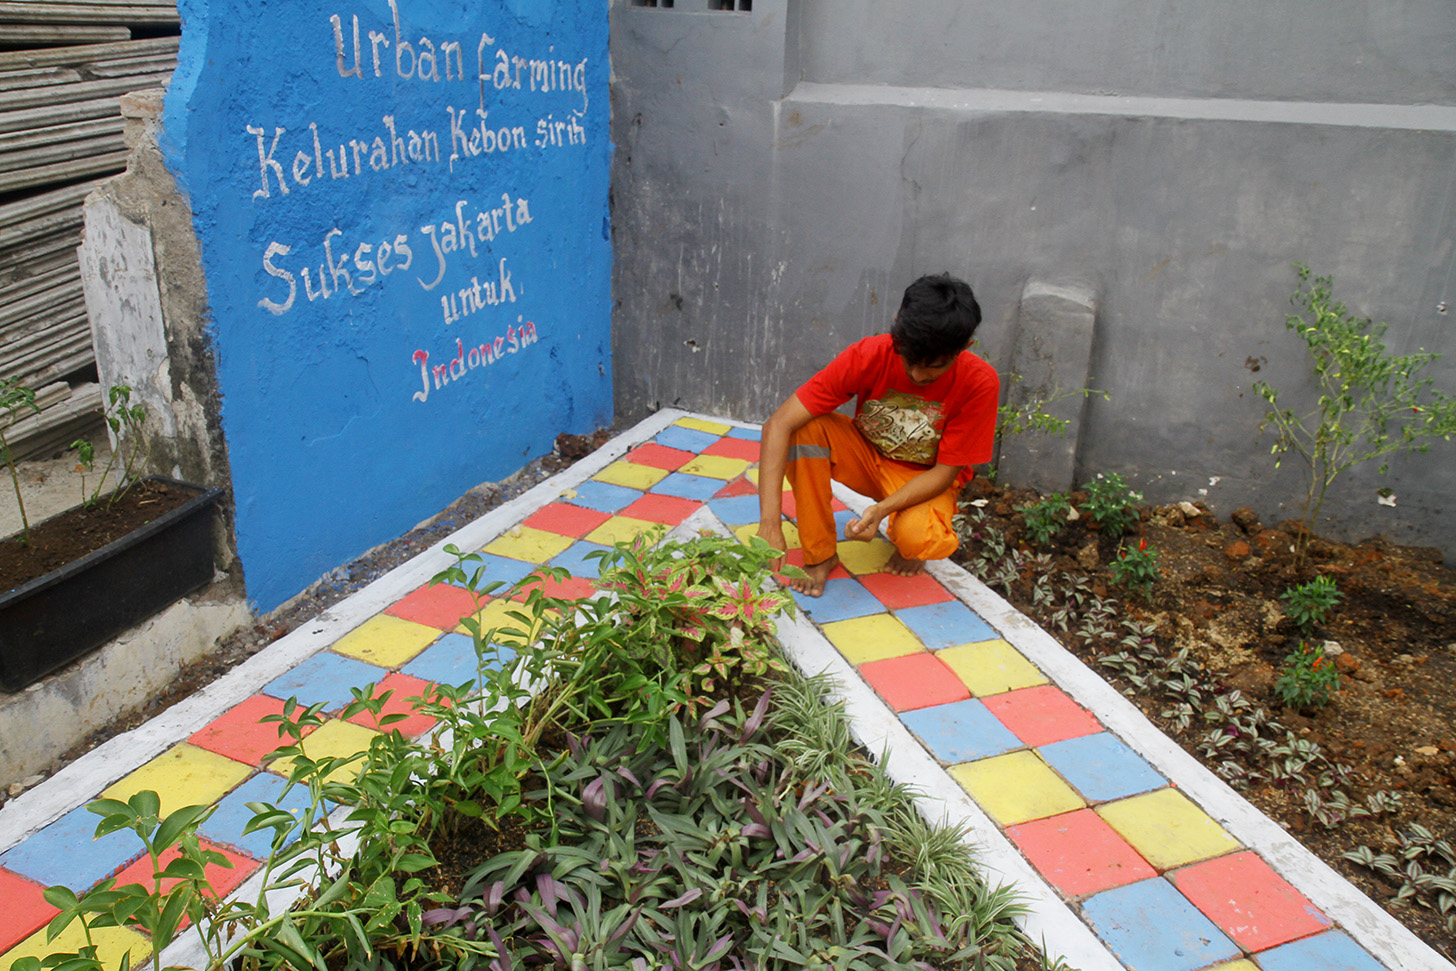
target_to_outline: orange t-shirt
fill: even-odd
[[[929,385],[916,385],[909,377],[889,335],[876,335],[853,343],[795,393],[801,402],[815,416],[828,413],[856,396],[855,426],[877,450],[890,459],[928,467],[937,463],[965,466],[957,483],[971,479],[970,465],[991,461],[1000,381],[993,367],[969,351],[960,353],[950,369]]]

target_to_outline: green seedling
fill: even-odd
[[[0,410],[5,411],[5,420],[0,423],[0,457],[10,474],[22,523],[21,542],[30,543],[30,528],[20,487],[18,469],[4,433],[6,428],[16,423],[26,411],[39,413],[40,409],[36,403],[34,391],[21,386],[15,378],[0,378]]]
[[[1322,623],[1327,615],[1342,600],[1334,579],[1322,575],[1309,582],[1289,588],[1281,595],[1286,615],[1306,634]]]

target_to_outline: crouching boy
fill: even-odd
[[[992,367],[968,350],[982,314],[970,287],[959,279],[944,275],[920,277],[907,288],[889,334],[869,337],[852,344],[786,400],[763,426],[760,465],[760,537],[781,550],[786,549],[782,525],[782,485],[785,474],[791,484],[807,577],[791,580],[794,590],[818,597],[837,562],[837,531],[831,507],[831,479],[875,500],[859,518],[848,521],[845,539],[870,541],[884,519],[895,551],[885,569],[904,577],[923,572],[925,560],[947,558],[959,544],[952,523],[958,491],[972,475],[971,465],[991,461],[1000,381]],[[857,399],[853,419],[833,412],[852,397]]]

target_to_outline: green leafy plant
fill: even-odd
[[[1440,355],[1423,351],[1408,355],[1390,355],[1382,341],[1388,325],[1354,317],[1333,295],[1331,277],[1312,277],[1308,265],[1294,264],[1299,283],[1290,301],[1297,311],[1286,316],[1286,326],[1304,341],[1311,355],[1317,397],[1313,407],[1302,413],[1281,405],[1280,392],[1266,382],[1256,382],[1253,389],[1269,404],[1260,426],[1261,433],[1272,427],[1276,438],[1271,449],[1277,469],[1286,455],[1293,453],[1305,466],[1306,482],[1301,531],[1296,544],[1296,563],[1302,563],[1311,533],[1328,490],[1337,477],[1356,465],[1379,459],[1379,472],[1386,473],[1391,455],[1402,452],[1426,452],[1433,437],[1449,440],[1456,431],[1456,400],[1432,388],[1433,380],[1419,376]]]
[[[1320,708],[1328,704],[1332,692],[1338,689],[1340,678],[1335,663],[1325,655],[1322,647],[1301,643],[1295,651],[1286,656],[1286,668],[1274,685],[1274,693],[1284,704],[1297,709]]]
[[[1106,391],[1087,388],[1064,391],[1054,388],[1044,395],[1034,393],[1019,405],[1003,404],[998,407],[995,432],[998,441],[1013,436],[1031,433],[1063,436],[1071,421],[1050,414],[1046,410],[1047,406],[1073,398],[1085,398],[1096,395],[1108,400],[1109,395]],[[1018,374],[1010,374],[1008,380],[1008,386],[1021,383],[1022,379]]]
[[[1341,595],[1333,578],[1322,575],[1311,581],[1288,588],[1279,598],[1284,602],[1286,615],[1303,631],[1307,634],[1315,627],[1323,623],[1326,616],[1341,600]]]
[[[69,447],[76,452],[83,472],[81,486],[83,505],[93,506],[99,499],[101,491],[120,456],[122,466],[118,488],[108,497],[108,506],[122,498],[136,480],[150,452],[149,440],[142,434],[147,415],[143,403],[130,404],[131,387],[117,384],[109,389],[105,419],[111,430],[115,445],[93,489],[88,493],[85,483],[85,473],[94,473],[95,451],[93,443],[86,439],[77,439]]]
[[[1456,854],[1447,840],[1437,838],[1424,826],[1412,824],[1407,831],[1396,833],[1399,843],[1398,852],[1377,853],[1365,845],[1343,854],[1344,858],[1373,870],[1396,888],[1394,900],[1437,911],[1441,914],[1448,932],[1456,933]]]
[[[1037,502],[1017,508],[1023,515],[1027,533],[1037,546],[1048,546],[1067,523],[1071,507],[1065,495],[1057,493],[1043,498]]]
[[[15,378],[0,378],[0,410],[4,410],[6,419],[0,426],[0,457],[10,474],[22,523],[21,541],[28,544],[30,539],[30,528],[20,487],[19,472],[4,433],[6,428],[14,424],[25,411],[40,412],[33,391],[20,385]]]
[[[1120,547],[1117,558],[1112,561],[1109,566],[1114,582],[1140,594],[1145,598],[1149,596],[1153,586],[1160,577],[1157,562],[1159,552],[1147,544],[1146,540],[1140,538],[1135,547],[1124,544]]]
[[[1120,474],[1113,473],[1099,476],[1083,485],[1088,497],[1083,504],[1083,509],[1103,533],[1112,538],[1118,538],[1129,532],[1139,519],[1137,505],[1144,497],[1129,487]]]

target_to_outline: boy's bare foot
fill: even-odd
[[[788,582],[793,590],[811,597],[818,597],[822,595],[825,583],[829,575],[837,565],[839,561],[836,554],[819,564],[807,565],[803,568],[807,576],[800,578],[790,578]]]
[[[897,549],[892,555],[885,567],[886,571],[894,575],[906,577],[918,575],[925,572],[925,561],[920,559],[912,559],[902,556]]]

